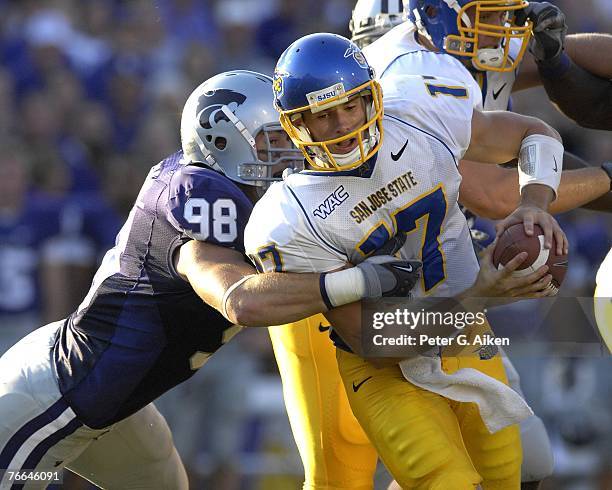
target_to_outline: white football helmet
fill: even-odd
[[[403,0],[358,0],[352,13],[352,17],[349,23],[349,28],[352,36],[351,40],[361,48],[365,47],[405,20],[403,4]]]
[[[181,123],[181,141],[185,157],[192,162],[202,163],[219,172],[236,182],[266,188],[273,180],[280,180],[283,169],[289,166],[295,167],[302,164],[303,159],[300,151],[294,148],[275,148],[270,143],[270,132],[283,131],[278,119],[278,115],[273,105],[272,78],[259,73],[245,70],[237,70],[219,74],[209,79],[197,87],[189,97],[183,109]],[[258,158],[256,138],[260,132],[265,134],[267,159]]]

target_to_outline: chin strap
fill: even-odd
[[[462,7],[459,4],[457,0],[445,0],[445,2],[449,8],[453,10],[459,15]],[[468,28],[472,28],[472,26],[469,17],[465,11],[464,11],[461,17],[461,18],[463,22]]]
[[[500,46],[501,47],[495,48],[482,48],[477,51],[476,57],[478,61],[481,65],[490,66],[490,67],[499,68],[503,65],[504,55],[504,48]],[[475,68],[481,70],[476,64],[476,59],[472,57],[472,63]]]

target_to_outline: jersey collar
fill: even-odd
[[[375,168],[378,155],[378,151],[375,154],[358,167],[350,170],[333,172],[325,172],[310,170],[304,170],[300,173],[307,175],[325,176],[329,177],[344,176],[358,177],[365,178],[370,178]]]

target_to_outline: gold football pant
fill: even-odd
[[[338,351],[346,392],[342,387],[335,356],[335,350],[328,338],[328,323],[321,314],[297,323],[269,328],[283,382],[284,395],[289,417],[305,470],[305,489],[372,489],[377,454],[355,418],[347,400],[347,390],[351,404],[390,470],[404,488],[435,488],[439,481],[439,488],[471,488],[480,481],[485,489],[519,488],[521,451],[518,428],[512,427],[492,435],[486,430],[475,405],[457,403],[416,387],[405,380],[398,367],[377,370],[356,356]],[[499,358],[482,361],[477,358],[461,356],[443,359],[443,369],[450,373],[461,367],[474,367],[506,383],[506,378]]]
[[[519,427],[515,425],[492,434],[486,429],[475,404],[456,402],[415,386],[405,380],[398,366],[376,369],[366,361],[352,354],[338,350],[337,355],[339,368],[353,412],[377,450],[380,457],[401,487],[409,489],[474,489],[479,483],[484,490],[520,489],[521,451]],[[507,384],[500,354],[482,361],[478,354],[465,354],[474,350],[472,346],[442,359],[443,370],[448,373],[467,367],[475,368]],[[483,351],[483,357],[488,357],[494,353]]]
[[[339,375],[334,346],[329,339],[329,323],[321,314],[296,323],[268,328],[282,379],[285,402],[291,425],[304,467],[305,475],[304,488],[310,490],[338,490],[343,489],[368,490],[373,488],[373,478],[378,455],[352,413]]]

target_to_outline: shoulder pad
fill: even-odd
[[[168,208],[168,217],[170,221],[177,229],[193,239],[243,250],[244,229],[252,209],[252,204],[243,192],[228,178],[212,170],[194,165],[185,165],[178,168],[170,181]]]
[[[286,181],[273,184],[255,206],[250,220],[245,232],[245,244],[246,252],[260,272],[282,271],[289,272],[324,272],[337,269],[345,265],[345,259],[332,251],[314,234],[302,208],[291,192]],[[290,181],[299,175],[292,175],[286,180]]]

